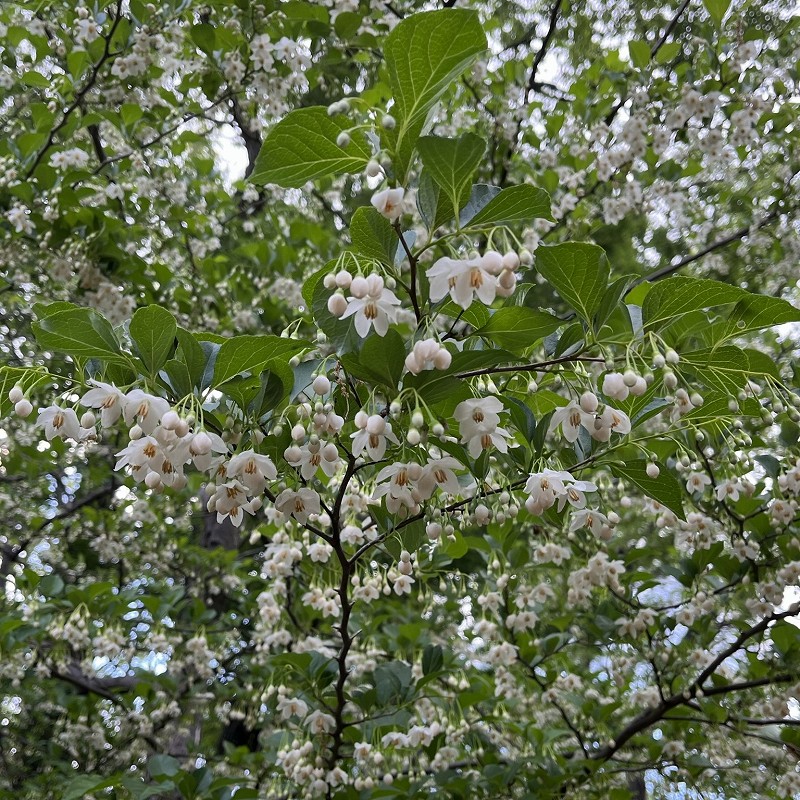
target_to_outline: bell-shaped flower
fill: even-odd
[[[354,323],[356,331],[360,337],[365,338],[373,326],[378,335],[385,336],[388,331],[389,324],[396,320],[398,308],[400,301],[391,290],[385,288],[383,278],[377,274],[373,274],[366,278],[355,278],[351,283],[347,309],[342,316],[343,319],[354,315]]]
[[[242,484],[248,488],[251,494],[261,494],[266,487],[268,481],[274,481],[277,477],[276,467],[268,456],[256,453],[251,448],[233,456],[227,464],[226,473],[228,478],[237,478]]]
[[[83,406],[100,410],[100,418],[102,427],[108,427],[116,423],[122,413],[123,407],[126,401],[125,395],[116,387],[111,384],[93,380],[88,381],[95,387],[84,394],[80,401]]]
[[[493,275],[483,257],[479,257],[467,260],[456,260],[446,256],[437,260],[426,272],[430,285],[430,298],[432,302],[438,302],[448,294],[454,302],[465,310],[469,308],[475,297],[486,305],[491,305],[497,294],[497,277]]]
[[[631,432],[631,422],[628,416],[622,411],[606,406],[601,414],[596,418],[591,434],[595,440],[604,442],[609,441],[611,434],[615,433],[623,435]]]
[[[578,403],[573,401],[567,405],[556,410],[551,419],[548,432],[553,432],[560,424],[565,439],[569,442],[573,443],[577,440],[582,427],[593,435],[595,428],[595,419],[594,415],[585,411]]]
[[[139,389],[135,389],[126,394],[123,410],[124,419],[127,424],[132,425],[135,421],[145,434],[152,434],[162,417],[170,408],[169,402],[163,398],[149,394]]]
[[[372,206],[383,216],[392,222],[398,219],[403,214],[404,188],[387,189],[374,193],[371,199]]]
[[[286,489],[275,498],[275,508],[281,512],[287,521],[291,516],[301,524],[306,523],[310,515],[318,515],[320,511],[320,499],[318,493],[308,488],[301,488],[297,490]]]
[[[38,425],[44,427],[46,440],[50,441],[55,438],[65,439],[70,438],[79,442],[83,437],[81,433],[82,429],[75,411],[71,409],[63,409],[56,405],[52,405],[39,412],[36,423]]]
[[[384,457],[387,447],[387,441],[399,446],[399,441],[392,430],[391,423],[387,421],[380,415],[368,415],[360,410],[355,417],[355,421],[360,430],[352,434],[352,456],[357,457],[365,450],[371,459],[377,461]]]
[[[463,465],[456,459],[452,457],[444,457],[437,459],[431,459],[423,468],[422,474],[418,482],[418,487],[423,499],[429,499],[437,488],[446,493],[452,495],[460,494],[462,490],[454,471],[456,469],[463,469]]]

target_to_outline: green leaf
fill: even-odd
[[[364,169],[372,154],[370,145],[362,132],[354,131],[346,147],[340,147],[336,142],[338,135],[352,126],[353,121],[345,115],[329,116],[325,107],[308,107],[292,111],[271,129],[264,141],[255,163],[251,181],[258,185],[273,183],[283,187],[301,187],[308,181],[331,175],[359,172]]]
[[[308,343],[270,335],[242,335],[227,340],[221,345],[217,355],[214,370],[213,385],[218,386],[244,372],[259,374],[269,362],[276,359],[288,360],[292,356],[309,347]]]
[[[155,755],[150,757],[147,763],[147,769],[150,776],[154,778],[167,777],[174,777],[180,770],[180,764],[174,757],[167,755]]]
[[[650,47],[644,40],[633,40],[628,43],[628,47],[632,62],[637,69],[642,69],[646,68],[650,60]]]
[[[722,22],[729,8],[731,0],[703,0],[703,3],[718,28],[722,26]]]
[[[85,797],[88,793],[101,789],[113,784],[113,779],[97,775],[79,775],[70,780],[64,792],[61,796],[62,800],[80,800]]]
[[[486,204],[475,216],[471,218],[466,226],[470,228],[506,225],[529,222],[534,219],[545,219],[553,222],[551,210],[550,198],[547,192],[539,188],[525,184],[504,188]]]
[[[70,308],[62,308],[54,313],[48,314],[32,325],[37,340],[43,348],[82,358],[96,358],[112,363],[129,363],[129,357],[122,353],[112,327],[108,321],[93,309],[75,306]]]
[[[413,681],[411,668],[405,663],[398,660],[378,665],[374,671],[374,677],[378,702],[382,707],[393,701],[398,702],[404,699],[407,690]]]
[[[481,26],[477,12],[464,9],[444,9],[409,15],[396,25],[385,41],[384,54],[398,125],[388,138],[392,143],[396,158],[396,172],[400,183],[404,182],[414,148],[430,110],[452,83],[487,46],[486,37]]]
[[[663,464],[658,464],[660,472],[657,478],[650,478],[646,472],[647,465],[651,462],[643,460],[631,460],[624,463],[612,463],[610,468],[615,477],[625,480],[634,485],[650,497],[669,509],[681,519],[685,519],[684,511],[682,505],[682,490],[678,481],[667,469]]]
[[[454,213],[450,202],[428,172],[423,169],[420,174],[417,196],[417,205],[421,216],[428,230],[432,232],[454,218]]]
[[[434,672],[437,672],[442,669],[444,661],[442,645],[434,644],[427,644],[423,651],[422,660],[422,665],[423,675],[427,675]]]
[[[681,51],[681,46],[680,42],[672,41],[664,44],[658,51],[655,58],[658,64],[666,64],[673,60]]]
[[[769,327],[800,321],[800,310],[781,298],[752,294],[748,294],[737,302],[722,327],[722,340]]]
[[[537,249],[535,266],[540,275],[554,287],[565,301],[587,322],[591,322],[593,315],[600,305],[604,293],[608,285],[609,267],[603,249],[594,244],[569,242],[567,243]]]
[[[471,133],[466,133],[456,139],[433,136],[423,136],[418,141],[417,146],[423,165],[432,178],[447,195],[454,210],[458,212],[468,199],[473,176],[479,165],[486,149],[486,143],[482,138]]]
[[[353,250],[362,255],[379,261],[385,265],[393,268],[395,256],[399,243],[397,234],[389,221],[374,208],[370,207],[359,207],[353,215],[350,226],[350,233]]]
[[[492,343],[514,351],[520,351],[526,349],[542,338],[552,333],[565,323],[551,314],[522,306],[513,306],[500,309],[493,314],[485,325],[474,333],[483,337]]]
[[[192,385],[199,388],[201,383],[208,359],[199,341],[189,332],[179,326],[176,331],[178,347],[175,357],[186,365]]]
[[[216,44],[216,34],[214,26],[208,23],[201,23],[192,26],[190,32],[191,39],[200,50],[210,56],[213,54]]]
[[[406,353],[403,339],[397,331],[390,328],[385,337],[381,337],[375,334],[368,337],[364,342],[360,353],[347,353],[340,358],[345,370],[360,379],[370,382],[378,382],[394,390],[396,389],[403,371]]]
[[[646,329],[651,330],[661,327],[670,320],[689,312],[737,302],[748,294],[745,290],[713,280],[680,276],[674,276],[659,282],[645,296],[642,306],[643,322]]]
[[[138,309],[133,315],[129,328],[130,337],[147,369],[154,375],[164,365],[169,357],[176,337],[177,325],[172,314],[165,309],[157,305],[150,305]]]

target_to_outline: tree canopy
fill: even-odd
[[[654,798],[800,798],[800,378],[798,340],[800,16],[782,0],[527,0],[234,0],[29,1],[0,6],[0,797],[70,800],[481,798],[615,800]]]

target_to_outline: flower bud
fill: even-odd
[[[313,391],[318,395],[323,396],[329,393],[331,389],[331,382],[325,375],[317,375],[312,384]]]
[[[18,385],[16,385],[9,391],[8,398],[11,403],[16,404],[23,399],[24,395],[22,388]]]
[[[15,413],[18,417],[24,418],[28,416],[32,413],[33,409],[32,404],[28,400],[23,398],[16,402],[14,407]]]
[[[346,298],[342,295],[337,293],[330,296],[327,303],[328,310],[335,318],[341,318],[347,309],[348,305]]]

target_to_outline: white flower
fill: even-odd
[[[461,443],[467,445],[467,449],[472,458],[477,458],[483,450],[493,446],[503,453],[507,452],[508,447],[504,437],[511,436],[505,429],[497,427],[499,420],[499,412],[503,411],[503,404],[495,397],[468,399],[459,403],[454,412],[454,417],[459,423],[459,427],[462,438]]]
[[[139,389],[135,389],[126,394],[123,413],[126,422],[129,426],[135,421],[145,434],[152,434],[161,418],[170,408],[169,402],[163,398],[151,395]]]
[[[238,527],[243,523],[243,510],[252,515],[261,507],[260,498],[248,500],[246,487],[236,479],[217,486],[214,496],[218,524],[229,516],[233,525]]]
[[[402,463],[398,462],[383,468],[376,477],[377,485],[373,494],[374,499],[386,496],[387,509],[392,513],[396,513],[400,507],[414,508],[420,498],[415,492],[414,482],[420,478],[422,473],[422,467],[415,463]],[[381,482],[389,480],[386,484]]]
[[[36,424],[44,427],[46,439],[50,441],[57,437],[63,439],[70,438],[78,442],[82,437],[79,420],[74,410],[70,409],[63,409],[56,405],[52,405],[40,411],[37,418]]]
[[[456,459],[451,457],[430,460],[424,468],[418,484],[419,490],[425,500],[430,498],[437,487],[441,490],[452,495],[459,494],[462,490],[453,469],[463,469],[463,465]]]
[[[584,508],[586,503],[585,492],[593,492],[597,490],[596,485],[590,482],[578,481],[568,472],[546,469],[541,472],[531,474],[526,482],[525,491],[529,496],[526,501],[526,508],[531,514],[539,515],[557,502],[559,513],[567,502],[575,508],[580,509]]]
[[[573,401],[567,405],[556,410],[551,419],[548,432],[552,432],[561,424],[563,437],[572,444],[577,440],[582,426],[589,433],[594,433],[595,425],[595,418],[593,414],[588,413],[577,403]]]
[[[232,456],[226,467],[226,475],[230,478],[237,478],[249,489],[252,494],[261,494],[266,487],[266,481],[277,479],[277,471],[274,464],[268,456],[257,454],[251,449]]]
[[[310,489],[302,488],[296,491],[288,489],[281,492],[275,499],[275,508],[283,514],[286,521],[293,516],[299,523],[303,524],[307,522],[310,515],[320,514],[320,499],[318,494]]]
[[[630,392],[629,388],[624,382],[622,373],[612,372],[605,375],[603,380],[602,389],[603,394],[613,399],[620,401],[626,400]]]
[[[403,213],[404,188],[397,188],[395,189],[385,189],[374,194],[371,199],[372,206],[379,211],[379,213],[391,221],[397,220]]]
[[[116,423],[122,413],[123,406],[126,401],[125,395],[112,384],[104,383],[100,381],[89,380],[96,388],[89,390],[80,400],[81,405],[96,409],[101,409],[100,414],[102,427],[108,427]]]
[[[355,423],[361,430],[350,435],[353,440],[352,447],[352,455],[358,457],[365,449],[371,459],[377,461],[384,457],[389,441],[399,446],[399,441],[392,431],[391,424],[379,415],[368,415],[363,411],[359,411],[355,416]]]
[[[277,710],[280,714],[282,720],[286,720],[293,716],[296,716],[302,719],[308,714],[308,706],[302,699],[294,697],[293,698],[281,697],[278,701],[277,706]]]
[[[319,710],[317,710],[309,714],[305,721],[312,733],[317,734],[330,733],[334,731],[336,726],[336,722],[334,717]]]
[[[625,413],[619,410],[606,406],[601,415],[597,417],[594,423],[594,429],[590,431],[592,436],[595,440],[604,442],[609,440],[611,433],[615,433],[623,435],[631,432],[631,421]]]
[[[402,596],[404,594],[410,594],[412,585],[415,582],[413,578],[407,575],[401,574],[393,581],[393,590],[398,596]]]
[[[706,487],[711,484],[711,479],[707,474],[698,472],[693,472],[689,474],[686,483],[687,491],[692,494],[697,493],[703,493]]]
[[[453,301],[464,309],[468,309],[476,295],[485,305],[491,305],[497,294],[497,279],[487,268],[485,257],[480,257],[468,260],[456,260],[446,256],[436,261],[426,273],[430,283],[430,298],[432,302],[439,302],[449,293]]]
[[[451,353],[435,339],[429,338],[415,343],[411,353],[405,358],[405,365],[409,372],[416,375],[423,371],[435,369],[446,370],[450,366],[452,359]]]
[[[306,480],[310,480],[320,467],[329,478],[334,476],[340,464],[340,459],[336,445],[329,443],[324,445],[318,441],[313,441],[302,446],[292,445],[285,450],[284,455],[287,461],[292,467],[300,469],[302,477]]]
[[[351,283],[347,309],[342,315],[342,319],[355,315],[355,328],[358,335],[364,338],[369,334],[370,327],[373,327],[378,335],[385,336],[388,331],[389,324],[395,322],[400,301],[393,292],[385,288],[383,278],[377,274],[373,274],[366,278],[355,278]]]

